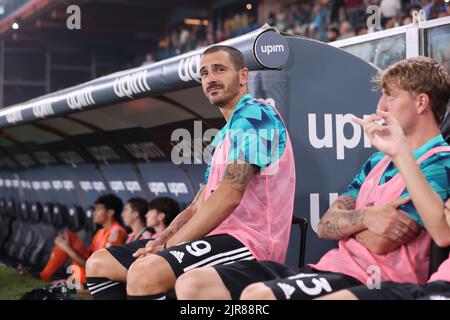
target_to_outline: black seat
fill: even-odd
[[[16,250],[16,256],[15,256],[18,260],[22,262],[27,263],[27,259],[30,257],[26,254],[30,252],[34,249],[34,247],[36,238],[36,234],[33,230],[29,225],[25,225],[27,226],[24,226],[24,233],[23,238],[18,247]]]
[[[68,225],[68,212],[66,206],[59,204],[55,204],[53,207],[53,218],[52,222],[54,227],[59,230],[67,227]]]
[[[299,254],[299,258],[298,267],[301,268],[304,266],[305,259],[306,241],[306,240],[308,225],[307,219],[306,219],[302,217],[293,216],[292,220],[292,224],[297,225],[299,226],[300,232],[300,239]]]
[[[6,200],[3,198],[1,198],[0,201],[0,216],[5,216],[9,215],[7,213],[7,209]]]
[[[77,233],[79,237],[83,242],[87,249],[90,245],[92,238],[92,237],[95,232],[97,228],[93,221],[94,208],[92,207],[88,207],[88,208],[84,210],[85,221],[84,222],[84,226],[83,230],[82,230]]]
[[[43,215],[42,219],[43,223],[47,224],[48,225],[52,225],[53,223],[53,204],[48,202],[44,204],[42,208],[42,215]]]
[[[85,210],[85,225],[84,223],[85,230],[91,233],[92,233],[95,231],[96,227],[93,221],[94,208],[92,207],[90,207]]]
[[[19,219],[25,222],[29,220],[29,207],[27,202],[26,201],[22,201],[20,204],[19,211]]]
[[[32,250],[25,252],[27,264],[39,271],[44,267],[48,260],[50,256],[52,250],[54,246],[54,240],[56,236],[56,231],[52,225],[42,224],[44,223],[40,223],[32,226],[36,236],[35,241],[32,247]]]
[[[74,205],[69,208],[68,214],[69,212],[69,230],[74,231],[72,232],[76,232],[80,231],[84,226],[85,218],[84,212],[83,214],[81,207],[77,206],[78,205]]]
[[[10,217],[14,219],[16,218],[16,208],[14,199],[8,199],[6,203],[6,211],[9,217]]]
[[[29,221],[33,223],[37,223],[41,222],[42,218],[42,207],[40,203],[39,202],[35,202],[31,204],[30,211],[30,217]]]
[[[430,248],[430,256],[429,275],[430,275],[437,271],[439,267],[443,261],[449,258],[450,250],[450,246],[443,248],[440,247],[432,240]]]
[[[5,250],[9,257],[15,260],[19,260],[18,256],[21,249],[22,250],[27,249],[33,239],[33,236],[29,234],[32,233],[30,226],[19,219],[15,219],[11,226],[11,236],[5,244]]]
[[[4,252],[3,247],[5,243],[6,243],[9,238],[11,234],[11,225],[12,219],[8,216],[4,214],[0,216],[0,253]]]

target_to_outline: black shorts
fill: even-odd
[[[235,238],[227,234],[220,234],[204,237],[198,240],[187,242],[173,246],[157,253],[155,253],[168,261],[177,278],[184,273],[196,268],[216,266],[222,264],[230,264],[236,261],[245,260],[254,260],[255,258],[245,245]]]
[[[137,250],[141,248],[145,248],[148,241],[153,239],[144,239],[142,240],[137,240],[127,244],[118,246],[111,246],[106,249],[114,258],[128,270],[131,265],[136,259],[132,256]]]
[[[308,300],[346,288],[362,284],[358,280],[343,274],[316,270],[310,267],[296,268],[270,261],[244,261],[229,265],[219,266],[215,267],[225,285],[230,292],[232,299],[239,299],[242,292],[248,285],[258,282],[262,282],[271,289],[278,300]]]
[[[434,281],[423,285],[408,283],[382,282],[379,288],[375,288],[371,289],[366,286],[359,286],[349,289],[358,299],[363,300],[414,300],[418,299],[423,300],[431,300],[443,298],[450,298],[450,283],[442,281]]]

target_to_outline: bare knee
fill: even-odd
[[[241,294],[240,299],[243,300],[275,300],[276,298],[272,290],[261,282],[257,283],[255,283],[250,285],[245,288]]]
[[[201,268],[199,269],[195,269],[184,274],[178,278],[175,287],[177,298],[180,300],[214,300],[218,299],[223,300],[227,300],[231,299],[231,295],[217,272],[214,268]]]
[[[151,255],[136,260],[129,268],[127,276],[127,293],[130,295],[149,295],[163,293],[174,287],[176,278],[170,266],[164,258],[156,255]]]
[[[127,270],[105,249],[101,249],[92,254],[89,258],[86,263],[86,275],[89,277],[105,277],[117,281],[126,281],[126,276]]]
[[[102,249],[98,251],[93,253],[88,259],[86,263],[86,275],[90,277],[97,277],[104,276],[105,266],[106,264],[104,260],[105,260],[105,253],[106,249]]]
[[[192,300],[201,299],[201,291],[202,289],[204,276],[202,270],[196,269],[198,270],[193,270],[180,276],[177,280],[175,285],[175,289],[177,297],[177,299],[182,300]]]

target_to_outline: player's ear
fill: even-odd
[[[248,68],[241,68],[243,69],[239,70],[239,83],[241,87],[247,86],[249,74],[249,72]]]
[[[166,214],[163,212],[159,212],[157,218],[158,216],[158,221],[162,223],[163,223],[166,217]]]
[[[417,95],[416,100],[416,109],[418,114],[422,114],[431,106],[430,103],[431,102],[429,97],[428,95],[424,93],[421,93]]]

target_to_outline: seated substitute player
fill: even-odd
[[[113,194],[108,194],[99,197],[95,202],[95,207],[93,215],[93,223],[103,226],[95,234],[91,242],[90,247],[86,250],[83,243],[74,232],[67,231],[59,235],[55,238],[55,246],[46,265],[39,276],[41,280],[47,282],[51,280],[56,271],[64,265],[67,259],[71,259],[73,263],[72,268],[72,276],[78,279],[80,283],[86,283],[85,276],[85,267],[86,261],[90,255],[99,250],[110,246],[123,244],[127,237],[127,232],[121,225],[119,221],[123,206],[122,200]],[[21,272],[27,275],[31,275],[23,268]]]
[[[126,242],[127,244],[134,241],[139,240],[148,239],[152,237],[152,234],[149,227],[146,227],[146,215],[149,209],[147,200],[139,197],[133,197],[128,200],[124,207],[122,214],[121,213],[123,224],[131,229],[131,231],[128,235]]]
[[[98,251],[88,259],[86,272],[88,276],[87,279],[87,285],[93,298],[97,300],[115,300],[126,299],[126,289],[125,285],[127,272],[130,266],[134,261],[133,253],[140,248],[145,248],[145,246],[150,239],[143,239],[128,243],[124,245],[111,247],[104,249]],[[147,227],[153,231],[152,238],[156,237],[165,230],[180,212],[180,208],[178,202],[171,198],[165,197],[158,197],[148,203],[148,211],[146,214],[146,219]]]
[[[401,127],[397,121],[390,114],[381,113],[363,120],[359,119],[355,120],[363,126],[370,139],[373,146],[390,157],[400,172],[410,192],[411,198],[433,240],[441,247],[446,247],[450,245],[450,199],[444,204],[440,197],[434,191],[425,178],[412,155]],[[343,290],[324,296],[318,299],[336,300],[353,300],[357,299],[374,300],[408,300],[419,299],[423,300],[450,299],[450,255],[433,274],[425,285],[410,283],[382,282],[378,288],[370,288],[366,286],[358,286]],[[387,126],[381,126],[375,122],[381,118],[385,119]]]
[[[184,299],[232,298],[251,299],[310,299],[349,287],[373,282],[372,272],[376,271],[382,281],[425,283],[428,277],[430,236],[425,230],[418,230],[423,223],[412,202],[408,199],[409,193],[401,176],[389,157],[379,152],[369,159],[349,186],[346,192],[336,200],[322,218],[318,226],[318,237],[339,240],[339,247],[326,253],[317,264],[311,264],[301,270],[269,261],[247,261],[195,270],[180,277],[176,284],[177,298]],[[450,167],[450,155],[447,151],[448,145],[440,134],[439,126],[445,113],[449,97],[448,76],[445,70],[434,60],[422,57],[416,57],[398,62],[379,74],[376,80],[383,92],[377,107],[378,111],[389,111],[399,122],[406,135],[407,143],[427,180],[442,200],[447,199],[448,181],[448,171]]]
[[[138,250],[135,255],[140,257],[130,267],[127,274],[127,291],[128,299],[164,299],[167,291],[173,289],[177,278],[182,274],[195,268],[228,263],[239,260],[262,259],[284,262],[288,243],[292,218],[295,189],[295,166],[293,153],[287,131],[275,107],[255,99],[249,94],[247,85],[249,73],[240,50],[226,46],[212,46],[204,51],[200,61],[200,71],[203,91],[211,103],[218,108],[228,123],[218,132],[212,143],[213,149],[211,162],[206,172],[207,184],[197,195],[196,200],[174,220],[170,226],[153,241],[149,242],[145,249]]]

